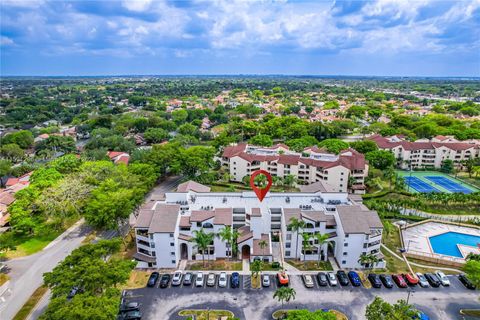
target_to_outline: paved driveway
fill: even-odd
[[[158,319],[185,319],[177,315],[179,310],[191,308],[218,308],[232,310],[240,319],[255,320],[262,320],[269,319],[273,311],[281,308],[281,304],[273,298],[273,294],[276,289],[276,284],[273,280],[271,288],[249,289],[247,276],[242,276],[240,288],[197,287],[186,286],[162,288],[145,288],[128,291],[129,299],[141,302],[142,306],[143,319],[149,320]],[[407,290],[398,288],[388,289],[371,289],[347,287],[320,287],[315,282],[315,287],[311,289],[305,288],[300,276],[291,276],[291,285],[296,291],[296,299],[286,305],[286,309],[305,308],[311,309],[332,308],[342,311],[351,319],[364,319],[365,307],[378,295],[390,302],[395,302],[399,299],[407,299]],[[459,308],[479,306],[478,297],[478,292],[467,290],[455,277],[451,277],[452,287],[428,288],[415,288],[415,292],[410,296],[410,302],[429,315],[433,319],[441,320],[446,319],[461,319],[458,314]]]

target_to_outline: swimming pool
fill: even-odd
[[[476,247],[480,242],[480,236],[471,235],[462,233],[454,232],[447,232],[442,234],[435,236],[430,237],[429,239],[432,249],[435,253],[440,254],[463,258],[463,257],[456,244],[461,244],[469,246]]]

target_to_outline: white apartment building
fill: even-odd
[[[382,268],[386,265],[380,252],[380,244],[383,228],[382,224],[376,212],[368,210],[359,200],[359,196],[349,195],[345,192],[333,192],[328,190],[319,182],[306,186],[302,192],[288,193],[268,193],[261,203],[253,192],[211,192],[208,187],[189,181],[179,186],[176,192],[161,194],[153,194],[141,208],[134,226],[136,236],[137,252],[134,257],[139,261],[139,267],[176,268],[182,260],[202,260],[202,254],[193,241],[195,230],[218,234],[224,227],[229,226],[238,230],[240,235],[237,239],[238,258],[253,260],[259,258],[265,261],[279,261],[282,256],[280,252],[273,252],[273,238],[278,236],[284,258],[298,258],[309,260],[317,260],[320,252],[321,259],[325,260],[329,257],[333,257],[341,268],[362,268],[357,259],[363,254],[375,254],[381,260],[375,267]],[[205,254],[205,259],[231,258],[232,252],[230,246],[216,236]],[[305,232],[313,236],[315,233],[328,234],[330,245],[326,244],[320,247],[314,238],[310,239],[308,246],[304,247],[301,234]],[[304,221],[305,227],[299,233],[298,242],[296,233],[290,230],[288,225],[294,217]]]
[[[271,175],[283,178],[288,175],[294,175],[301,184],[309,184],[321,181],[327,187],[333,191],[363,194],[365,190],[364,180],[368,175],[368,167],[364,155],[352,149],[344,150],[337,155],[330,153],[324,149],[320,149],[315,146],[306,148],[302,153],[291,151],[285,144],[278,144],[271,147],[259,147],[243,143],[225,147],[220,161],[222,165],[229,170],[232,181],[241,182],[243,178],[260,169],[268,171]]]
[[[383,137],[379,135],[374,135],[368,138],[376,143],[379,149],[388,150],[392,152],[397,160],[397,166],[403,169],[430,168],[440,168],[443,161],[448,159],[453,161],[456,167],[460,167],[463,161],[472,158],[476,158],[480,157],[480,142],[475,140],[464,142],[460,142],[451,137],[437,136],[430,140],[424,139],[413,142],[406,141],[402,136]]]

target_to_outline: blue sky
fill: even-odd
[[[480,76],[480,0],[462,1],[418,0],[333,1],[288,1],[184,0],[180,1],[150,0],[115,1],[1,0],[0,5],[0,75],[108,75],[131,74],[292,74],[339,75],[430,76]]]

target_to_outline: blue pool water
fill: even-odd
[[[462,255],[458,249],[456,244],[461,244],[469,246],[477,247],[478,244],[480,244],[480,236],[471,235],[462,233],[452,232],[448,232],[435,236],[429,238],[430,243],[432,248],[435,253],[440,254],[463,258]]]

